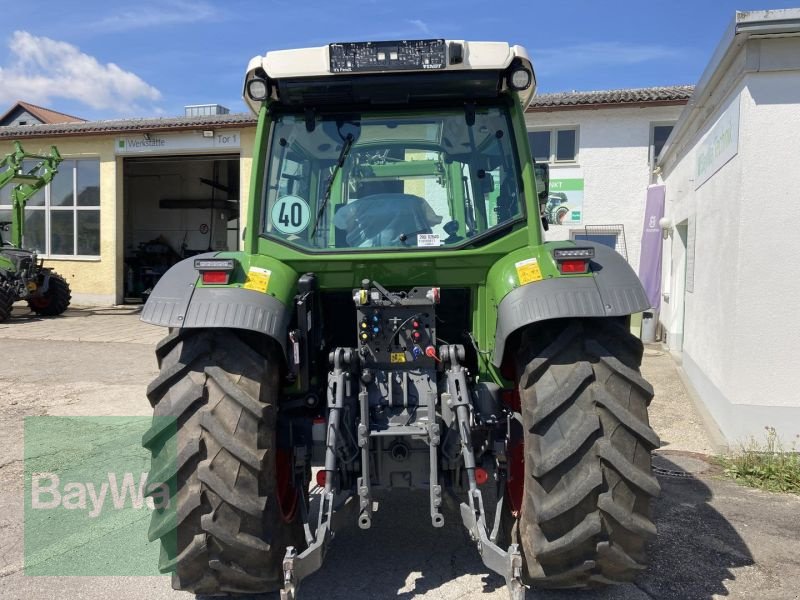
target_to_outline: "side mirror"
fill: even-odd
[[[534,163],[534,171],[536,187],[539,203],[541,220],[544,231],[549,231],[549,224],[544,213],[544,209],[549,197],[549,164],[545,163]]]
[[[540,203],[546,203],[549,195],[549,164],[545,163],[534,163],[534,170],[537,193]]]

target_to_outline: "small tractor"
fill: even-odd
[[[15,185],[11,191],[12,221],[0,221],[0,323],[10,318],[13,303],[19,300],[26,300],[32,311],[43,316],[54,316],[62,314],[68,307],[71,299],[70,288],[65,279],[45,266],[34,250],[23,249],[24,212],[27,201],[46,186],[55,176],[62,159],[55,146],[51,147],[49,156],[26,153],[19,142],[14,142],[14,151],[0,161],[0,190],[7,185]],[[38,161],[29,167],[22,162],[31,160]],[[3,234],[9,232],[10,227],[10,239],[5,239]]]
[[[160,373],[147,389],[155,417],[142,442],[152,453],[149,490],[168,483],[171,501],[154,510],[149,536],[162,542],[160,570],[172,573],[173,588],[201,594],[249,594],[280,590],[282,599],[296,598],[300,581],[320,568],[340,526],[350,520],[363,530],[382,518],[404,527],[406,515],[381,513],[376,499],[398,488],[420,491],[407,497],[428,503],[431,527],[454,526],[448,506],[460,506],[460,517],[486,567],[504,577],[513,600],[523,598],[526,588],[591,588],[630,580],[645,568],[648,542],[656,535],[650,506],[660,487],[651,470],[651,452],[660,445],[646,412],[654,391],[639,372],[644,346],[629,330],[630,315],[650,307],[639,280],[622,257],[603,245],[572,241],[544,242],[541,212],[549,194],[547,165],[535,165],[529,149],[524,112],[535,92],[535,72],[524,48],[507,43],[436,40],[336,43],[324,47],[270,52],[250,60],[243,95],[258,118],[242,251],[211,252],[179,262],[160,279],[143,309],[142,320],[170,329],[156,351]]]

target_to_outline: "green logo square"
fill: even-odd
[[[24,566],[26,576],[125,576],[158,574],[160,546],[157,536],[154,542],[148,540],[151,515],[156,511],[161,524],[175,523],[174,509],[170,501],[175,485],[177,429],[174,417],[58,417],[26,417],[24,425],[25,475],[24,522]],[[144,432],[157,441],[158,451],[154,463],[158,472],[150,474],[150,452],[141,445]],[[168,532],[162,539],[167,555],[174,555],[174,527],[158,527]]]

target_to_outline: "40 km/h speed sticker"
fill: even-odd
[[[310,218],[310,209],[308,203],[302,198],[298,196],[288,195],[278,199],[271,211],[271,220],[273,225],[278,232],[285,234],[296,234],[303,231],[308,227]]]

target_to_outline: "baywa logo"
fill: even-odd
[[[177,541],[174,524],[178,518],[175,505],[177,461],[177,426],[174,417],[71,417],[44,416],[25,418],[24,559],[25,574],[31,576],[113,576],[158,575],[159,553],[174,556]],[[142,446],[143,436],[152,442],[153,450]],[[151,522],[157,523],[153,536]]]
[[[137,481],[133,473],[124,473],[120,479],[114,472],[108,472],[107,480],[96,485],[95,482],[64,481],[55,473],[33,473],[31,479],[31,509],[36,510],[50,510],[59,508],[86,511],[89,518],[98,518],[104,509],[122,510],[127,508],[136,509],[163,510],[169,508],[170,502],[169,486],[165,483],[148,483],[148,472],[142,472]]]

